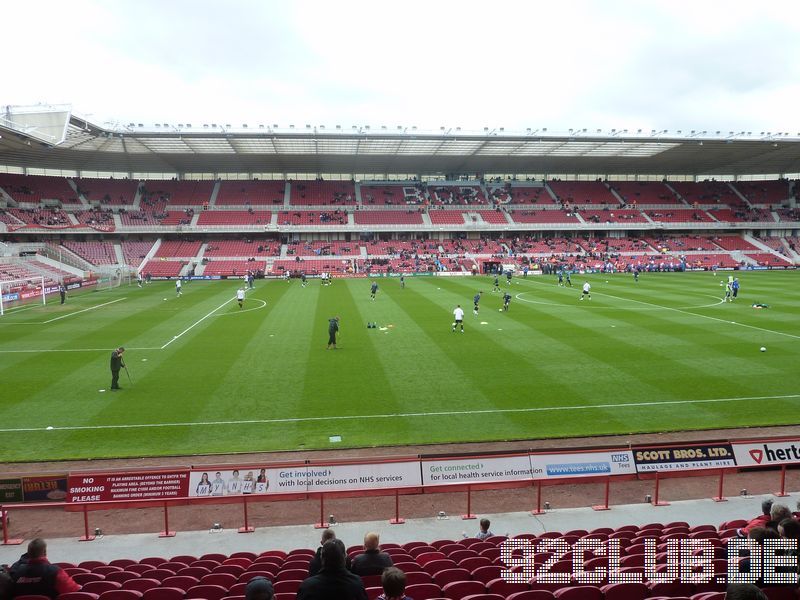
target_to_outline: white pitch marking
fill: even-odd
[[[373,419],[387,419],[440,416],[454,416],[484,414],[532,413],[582,410],[613,409],[617,410],[629,407],[653,407],[692,404],[720,403],[761,400],[790,399],[800,398],[800,394],[788,394],[788,395],[741,397],[687,400],[675,400],[610,404],[518,408],[514,409],[496,409],[426,412],[373,414],[369,415],[337,415],[329,416],[227,421],[159,423],[145,424],[102,425],[55,427],[55,429],[63,431],[94,430],[137,429],[223,425],[272,424],[294,423],[324,421],[353,421]],[[43,431],[42,427],[36,428],[8,428],[0,429],[0,433],[32,432]]]
[[[211,316],[219,310],[237,298],[233,297],[223,303],[219,306],[211,311],[201,318],[177,335],[160,347],[161,351],[167,347],[173,342],[181,337],[200,323]]]
[[[628,301],[666,310],[677,312],[683,314],[707,319],[728,324],[732,324],[764,332],[793,338],[800,339],[800,335],[792,334],[740,323],[735,322],[715,317],[694,313],[678,308],[674,308],[655,304],[643,301],[621,297],[596,291],[596,295],[604,296],[624,301]],[[723,304],[722,300],[717,304]],[[541,285],[547,285],[543,283]]]
[[[237,311],[235,311],[218,315],[216,316],[226,316],[242,314],[248,312],[265,308],[267,306],[267,302],[263,300],[259,299],[253,299],[254,301],[263,303],[259,306]]]
[[[79,348],[77,349],[44,349],[22,350],[0,350],[0,353],[30,353],[53,352],[110,352],[116,348]],[[145,348],[135,347],[126,347],[126,350],[135,350],[139,351],[154,350],[159,350],[161,347],[151,347]]]
[[[78,314],[92,310],[111,304],[127,299],[123,297],[101,304],[97,305],[71,313],[50,319],[51,320],[44,321],[40,324],[46,324],[65,318]]]

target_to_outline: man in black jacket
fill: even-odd
[[[337,538],[334,530],[329,528],[323,531],[321,538],[320,545],[317,550],[315,556],[310,560],[308,576],[310,577],[318,574],[322,568],[321,550],[324,544],[329,541]],[[346,557],[346,569],[350,570],[351,563],[349,557]]]
[[[380,551],[379,542],[379,535],[373,531],[365,535],[364,540],[364,553],[357,555],[352,562],[351,571],[355,574],[361,576],[376,575],[380,575],[385,568],[393,566],[393,562],[390,556],[386,553]]]
[[[13,583],[13,597],[32,595],[40,595],[55,599],[58,595],[78,591],[81,587],[64,570],[48,561],[46,554],[46,542],[40,538],[36,538],[29,543],[26,554],[10,567],[10,576]]]
[[[319,574],[304,580],[297,593],[297,600],[367,600],[367,595],[361,578],[348,571],[345,567],[346,550],[343,543],[337,538],[326,542],[322,547],[321,552],[322,568]]]
[[[119,347],[111,353],[110,367],[112,376],[111,390],[121,389],[118,383],[120,369],[126,367],[123,359],[124,347]]]

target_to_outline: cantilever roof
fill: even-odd
[[[228,126],[193,127],[188,125],[149,127],[98,126],[71,113],[62,142],[52,144],[0,121],[0,165],[82,171],[180,173],[224,173],[229,172],[418,174],[422,175],[496,173],[712,175],[784,174],[800,172],[800,137],[779,133],[709,135],[705,132],[686,134],[616,132],[589,134],[584,130],[557,134],[539,130],[507,135],[504,131],[464,132],[457,130],[430,132],[360,128],[349,130],[310,128],[297,130],[263,126],[232,128]]]

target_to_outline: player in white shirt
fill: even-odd
[[[182,295],[182,284],[181,279],[177,279],[176,282],[176,296],[178,297]]]
[[[463,321],[464,315],[464,311],[459,304],[453,311],[454,317],[454,321],[452,325],[452,331],[455,332],[458,325],[460,325],[461,331],[463,334],[464,330]]]
[[[582,294],[580,298],[581,302],[586,296],[590,300],[591,300],[591,296],[590,292],[591,288],[590,284],[588,282],[584,282],[582,290]]]
[[[244,288],[241,288],[237,290],[237,299],[240,309],[244,308],[243,307],[243,303],[245,299],[245,292]]]

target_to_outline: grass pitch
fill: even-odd
[[[630,275],[573,276],[574,289],[558,287],[553,277],[515,278],[510,288],[513,298],[509,312],[499,312],[503,300],[488,277],[407,277],[404,290],[397,279],[380,279],[377,301],[369,301],[370,280],[337,280],[329,288],[312,279],[304,290],[298,281],[257,281],[241,311],[234,298],[239,282],[187,282],[179,299],[171,282],[157,282],[140,289],[134,286],[69,298],[66,305],[31,306],[13,310],[0,319],[0,461],[190,454],[553,437],[797,423],[800,400],[800,274],[793,272],[742,272],[739,300],[722,304],[721,273],[643,274],[636,285]],[[108,392],[110,350],[119,344],[128,348],[125,357],[133,383],[122,372],[122,391]],[[328,318],[341,316],[340,350],[326,351]],[[451,332],[452,310],[459,302],[466,312],[464,334]],[[479,317],[472,315],[472,295],[484,291]],[[578,301],[585,280],[592,282],[592,300]],[[752,302],[769,303],[770,309],[753,310]],[[341,436],[342,444],[331,444],[329,436]]]

